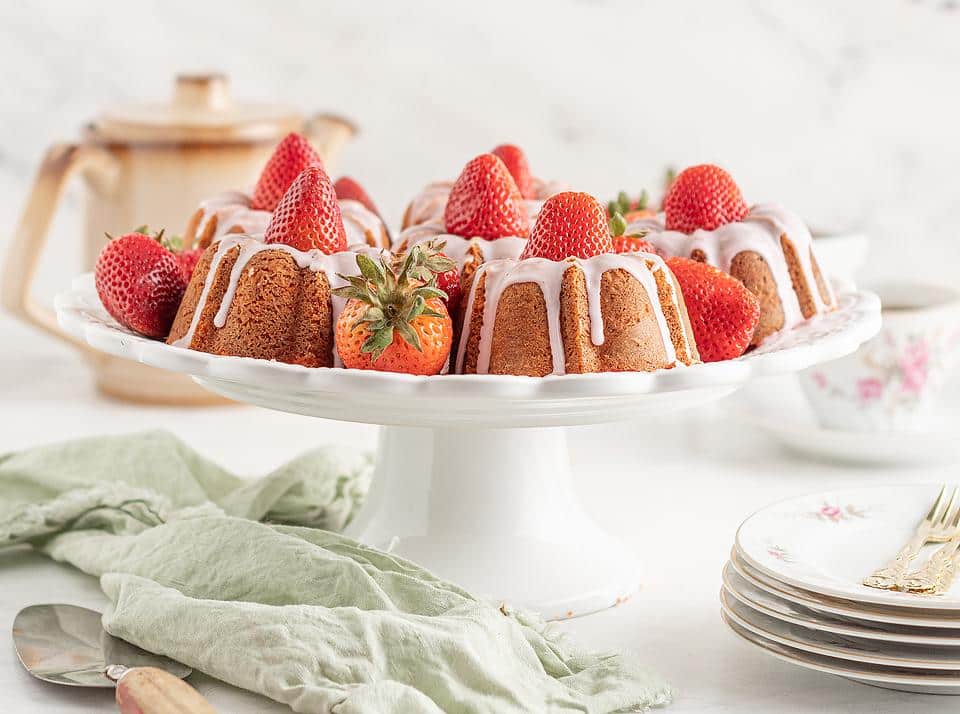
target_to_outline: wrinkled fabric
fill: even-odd
[[[334,533],[348,523],[365,494],[370,475],[370,459],[345,451],[315,450],[258,480],[241,479],[203,458],[168,433],[152,432],[51,445],[0,457],[0,545],[25,544],[97,577],[110,602],[102,620],[107,631],[148,650],[166,655],[214,677],[285,703],[298,712],[434,714],[438,712],[634,712],[670,702],[670,688],[629,653],[588,651],[536,616],[487,602],[405,560]]]

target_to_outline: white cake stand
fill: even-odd
[[[337,369],[314,369],[248,358],[214,356],[142,338],[118,326],[101,307],[89,274],[56,299],[56,310],[62,328],[99,350],[190,376],[219,395],[269,408],[325,418],[383,425],[370,497],[348,531],[352,537],[415,561],[474,592],[538,610],[548,618],[571,617],[611,606],[635,591],[641,581],[638,559],[618,540],[604,532],[583,512],[573,489],[564,426],[600,423],[688,408],[720,398],[755,377],[791,372],[850,353],[880,329],[879,300],[869,292],[842,295],[839,309],[767,341],[761,348],[738,360],[649,373],[609,373],[538,378],[486,375],[453,375],[429,377]]]

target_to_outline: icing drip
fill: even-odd
[[[217,215],[217,224],[213,238],[218,238],[226,234],[232,228],[239,228],[242,233],[249,234],[264,233],[272,217],[272,212],[250,209],[250,194],[240,191],[229,191],[212,198],[202,201],[200,205],[202,216],[197,228],[197,235],[201,235],[212,216]]]
[[[348,245],[368,245],[371,236],[379,247],[385,233],[384,226],[382,220],[358,201],[347,199],[342,199],[338,201],[340,207]]]
[[[445,241],[444,254],[457,263],[459,270],[473,260],[471,249],[474,245],[481,254],[484,262],[507,258],[518,259],[527,242],[526,238],[512,236],[489,240],[481,238],[467,238],[445,233],[442,223],[431,222],[408,228],[399,235],[394,245],[394,251],[407,250],[411,247],[438,238]]]
[[[553,261],[541,258],[530,258],[522,260],[498,260],[486,263],[477,269],[468,299],[465,319],[459,345],[456,364],[457,373],[463,373],[467,345],[469,341],[475,296],[481,275],[486,276],[484,282],[484,304],[479,338],[476,372],[484,375],[489,369],[495,322],[500,299],[506,289],[514,284],[535,283],[540,289],[546,305],[548,333],[554,374],[566,374],[566,361],[560,319],[560,299],[563,277],[568,269],[579,269],[585,278],[591,342],[597,346],[602,345],[605,339],[601,306],[601,291],[602,277],[607,271],[623,269],[637,280],[646,292],[656,318],[668,365],[676,366],[677,356],[666,318],[659,306],[660,301],[655,272],[668,270],[662,259],[650,254],[629,254],[604,254],[585,259],[572,258],[562,261]]]
[[[264,243],[261,236],[253,236],[236,234],[225,236],[220,239],[206,276],[203,288],[188,329],[184,335],[173,342],[173,346],[189,348],[207,303],[208,298],[223,259],[232,249],[239,248],[239,253],[230,273],[228,285],[213,321],[215,327],[222,328],[226,323],[230,308],[242,275],[252,257],[261,251],[274,250],[283,251],[292,257],[299,268],[325,273],[331,290],[348,284],[338,274],[357,275],[356,252],[362,252],[375,255],[380,252],[373,248],[345,251],[333,254],[326,254],[316,249],[305,252],[284,244],[274,243],[270,244]],[[334,326],[345,305],[347,299],[331,295],[332,322]],[[334,366],[343,366],[334,346],[333,354]]]
[[[729,273],[735,256],[745,251],[753,251],[762,257],[771,270],[784,314],[784,328],[792,327],[804,320],[799,299],[794,289],[780,240],[784,234],[795,247],[799,265],[818,313],[829,309],[820,294],[811,259],[812,237],[807,227],[797,215],[775,204],[760,204],[752,207],[742,221],[724,225],[713,231],[697,230],[690,234],[666,230],[661,216],[638,220],[628,225],[627,232],[649,231],[644,238],[666,254],[687,257],[700,250],[708,263]],[[836,302],[833,293],[827,285],[830,302]]]

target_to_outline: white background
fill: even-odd
[[[341,167],[365,182],[385,213],[396,222],[407,199],[428,180],[452,177],[467,159],[503,140],[524,145],[536,172],[606,196],[621,188],[654,185],[665,166],[712,160],[732,170],[750,201],[775,200],[797,209],[820,226],[864,229],[874,241],[867,274],[905,273],[954,281],[959,265],[960,191],[956,177],[960,159],[960,11],[944,0],[812,2],[500,2],[202,3],[199,2],[4,3],[0,20],[0,252],[12,230],[42,150],[55,139],[72,138],[103,104],[166,96],[175,70],[221,69],[230,73],[236,95],[346,113],[364,129],[342,158]],[[579,637],[597,647],[628,647],[659,667],[681,693],[672,711],[949,711],[957,700],[888,693],[796,669],[753,652],[723,629],[718,612],[719,573],[737,525],[749,512],[776,499],[847,484],[956,479],[955,466],[907,469],[848,468],[795,458],[728,416],[729,405],[705,413],[576,430],[571,443],[587,509],[644,556],[649,568],[644,590],[623,607],[570,624]],[[97,398],[75,354],[0,316],[0,453],[57,438],[165,426],[234,469],[256,475],[325,440],[372,445],[376,430],[243,408],[195,411],[128,407]],[[18,607],[50,598],[98,607],[104,603],[94,580],[27,554],[0,553],[0,632],[6,632]],[[112,711],[109,697],[52,690],[27,678],[0,636],[0,707],[6,711]],[[52,296],[78,268],[80,241],[75,193],[57,223],[39,285],[40,294]],[[222,711],[266,711],[267,704],[198,680]]]

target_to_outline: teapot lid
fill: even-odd
[[[206,74],[182,74],[177,76],[172,100],[168,102],[141,103],[117,106],[103,111],[87,128],[95,139],[127,143],[227,143],[273,141],[292,131],[301,131],[304,121],[303,116],[293,108],[263,103],[242,103],[234,101],[230,93],[228,78],[224,73]]]

